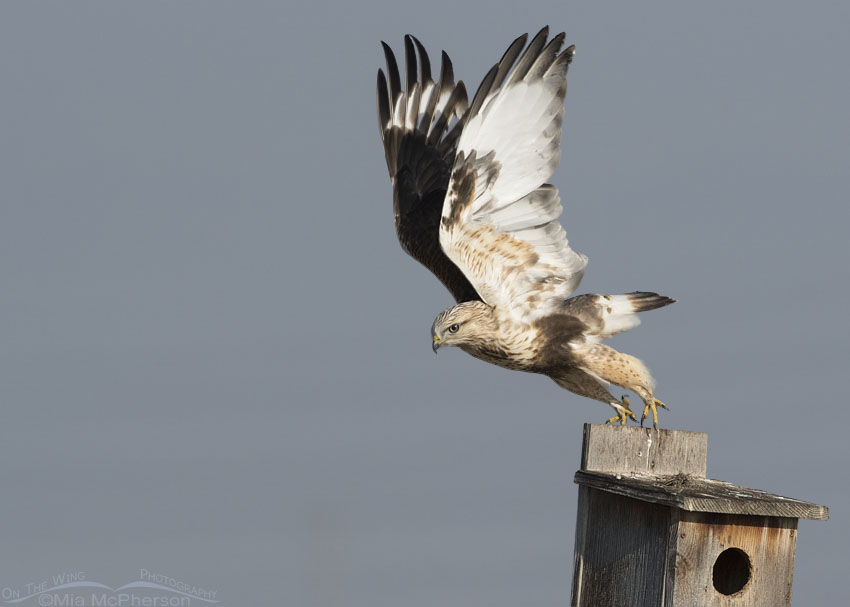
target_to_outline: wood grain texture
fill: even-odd
[[[762,516],[789,517],[816,520],[828,520],[827,507],[717,480],[680,475],[614,474],[580,471],[575,474],[575,483],[644,501],[677,508],[687,511]]]
[[[707,447],[707,434],[701,433],[605,424],[585,424],[584,429],[581,470],[628,474],[640,472],[664,475],[685,474],[704,477],[706,473]]]
[[[775,607],[791,604],[797,520],[793,518],[738,516],[682,512],[678,527],[675,567],[676,571],[672,607],[723,607],[731,605],[738,607]],[[728,548],[736,548],[745,552],[750,562],[749,579],[741,590],[727,596],[716,589],[713,574],[718,557]]]
[[[577,521],[575,561],[571,606],[576,607],[595,607],[663,605],[667,573],[675,558],[670,548],[670,539],[674,537],[677,513],[671,508],[638,501],[610,493],[582,486],[579,490],[579,505]]]
[[[620,606],[637,607],[677,607],[714,606],[769,607],[790,605],[798,518],[827,520],[827,507],[725,482],[706,478],[707,435],[698,433],[616,426],[585,425],[581,467],[574,477],[579,486],[572,607]]]

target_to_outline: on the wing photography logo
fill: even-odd
[[[137,580],[115,587],[91,580],[83,570],[58,573],[50,578],[22,584],[18,586],[3,586],[0,590],[0,598],[5,604],[36,605],[40,607],[188,607],[198,605],[218,603],[217,590],[201,587],[184,582],[176,578],[146,569],[141,569]]]

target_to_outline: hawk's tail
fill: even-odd
[[[677,301],[669,297],[663,296],[653,292],[633,292],[619,296],[626,298],[631,307],[633,312],[641,312],[655,309],[669,305]]]
[[[651,292],[632,292],[632,293],[613,295],[581,295],[568,300],[569,311],[579,316],[588,326],[593,328],[593,333],[604,338],[635,328],[641,323],[638,313],[662,307],[674,303],[674,299]]]

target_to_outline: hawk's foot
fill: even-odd
[[[621,399],[622,404],[612,403],[610,404],[618,411],[618,415],[612,417],[607,420],[606,423],[615,423],[619,421],[621,424],[625,426],[629,417],[633,420],[638,421],[630,408],[630,404],[625,395]]]
[[[642,427],[650,411],[652,412],[653,428],[657,428],[658,419],[657,406],[669,410],[669,408],[661,401],[655,398],[650,394],[649,399],[645,401],[645,405],[640,423]]]

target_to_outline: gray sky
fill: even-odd
[[[17,586],[71,570],[113,587],[134,580],[142,567],[211,589],[228,605],[564,605],[570,590],[581,423],[603,421],[610,409],[562,390],[543,377],[501,371],[453,350],[433,356],[427,329],[451,297],[429,273],[403,254],[394,237],[389,182],[376,127],[374,89],[382,38],[400,51],[403,33],[417,34],[435,58],[446,48],[460,77],[473,89],[515,36],[548,23],[579,48],[569,76],[562,163],[553,178],[567,207],[563,221],[573,247],[591,258],[580,292],[658,291],[678,299],[677,305],[647,314],[641,327],[611,342],[648,362],[658,380],[664,427],[709,432],[709,476],[826,504],[830,523],[800,523],[794,598],[799,605],[835,606],[845,594],[850,540],[846,379],[848,358],[848,157],[850,92],[846,64],[850,7],[846,2],[468,2],[316,2],[295,10],[280,2],[5,2],[0,6],[1,162],[0,273],[2,284],[0,479],[4,491],[0,587]]]

